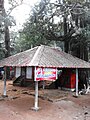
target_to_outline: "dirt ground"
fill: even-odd
[[[34,89],[22,87],[17,87],[12,85],[12,81],[7,81],[7,93],[8,97],[4,98],[2,97],[3,89],[3,81],[0,81],[0,120],[90,120],[90,93],[89,93],[86,95],[81,95],[77,98],[73,97],[73,93],[71,92],[64,91],[58,90],[44,90],[40,89],[39,92],[39,104],[40,110],[36,112],[31,109],[34,105]]]

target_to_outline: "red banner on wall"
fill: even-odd
[[[49,80],[56,80],[57,78],[57,69],[55,68],[47,68],[35,67],[35,81]]]

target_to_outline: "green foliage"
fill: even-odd
[[[60,0],[54,1],[54,2],[50,0],[41,0],[41,2],[33,8],[29,18],[27,22],[24,25],[24,27],[20,34],[19,44],[21,47],[21,51],[27,49],[32,47],[30,46],[35,46],[41,44],[49,44],[54,43],[51,41],[56,41],[58,46],[62,45],[60,41],[64,42],[65,48],[67,47],[67,52],[72,53],[72,54],[84,59],[83,57],[85,53],[82,56],[82,52],[87,49],[89,38],[89,34],[90,16],[90,3],[84,0],[76,1],[78,0],[64,0],[62,4],[61,5]],[[78,49],[78,53],[77,51]]]
[[[13,41],[14,37],[12,40],[11,35],[13,35],[9,33],[9,31],[10,33],[9,28],[16,25],[16,23],[14,17],[10,15],[13,10],[14,9],[18,6],[22,4],[23,0],[11,0],[7,1],[9,2],[9,8],[6,10],[4,7],[4,0],[2,0],[0,3],[0,33],[1,35],[2,33],[3,38],[2,38],[0,34],[0,45],[1,45],[0,48],[0,59],[1,59],[6,56],[7,57],[10,55],[14,54],[14,48],[12,47],[16,46],[12,43],[14,43]],[[7,27],[8,31],[6,29]]]

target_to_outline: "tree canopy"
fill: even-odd
[[[90,26],[90,1],[88,0],[79,0],[81,1],[73,0],[59,0],[55,1],[51,0],[41,0],[41,2],[33,7],[32,12],[31,10],[30,16],[27,21],[24,25],[24,27],[20,34],[23,38],[23,42],[26,41],[27,46],[33,45],[34,46],[41,44],[51,44],[53,40],[54,41],[61,41],[59,44],[62,42],[64,43],[65,52],[68,52],[74,55],[83,59],[87,60],[87,47],[89,42]]]
[[[11,16],[11,13],[13,10],[14,9],[18,6],[21,5],[23,0],[18,0],[20,1],[14,0],[8,0],[10,6],[8,10],[5,9],[4,4],[4,0],[0,0],[0,59],[4,58],[2,57],[7,57],[11,55],[11,50],[12,48],[11,43],[12,45],[11,41],[12,43],[11,39],[11,35],[9,29],[11,27],[16,25],[16,24],[15,20],[13,16]]]

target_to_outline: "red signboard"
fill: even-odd
[[[55,68],[45,68],[39,67],[35,67],[35,81],[49,80],[56,80],[57,78],[57,69]]]

